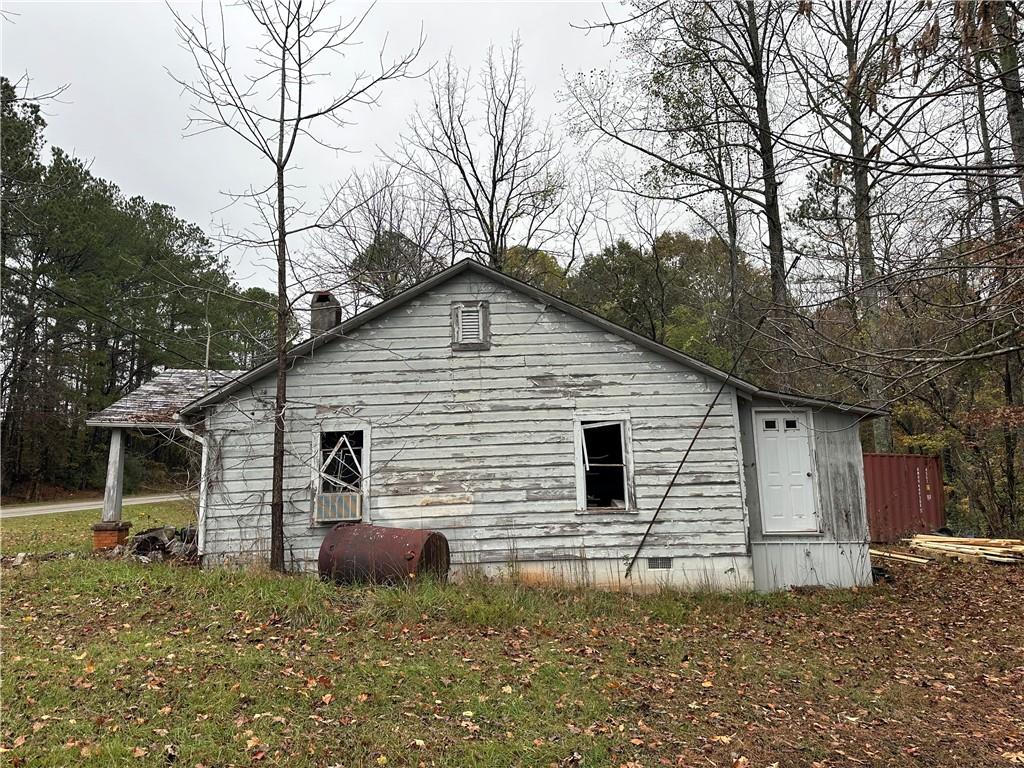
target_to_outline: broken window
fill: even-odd
[[[582,439],[581,443],[585,488],[585,509],[628,509],[628,484],[624,428],[623,421],[581,421]]]
[[[364,443],[362,430],[321,432],[320,461],[320,493],[361,493],[363,477],[363,447]]]

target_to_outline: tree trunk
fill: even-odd
[[[276,171],[276,251],[277,273],[277,303],[275,345],[276,377],[272,471],[271,522],[271,569],[281,572],[285,571],[284,550],[283,499],[284,459],[287,358],[286,354],[288,307],[287,284],[287,244],[285,182],[285,171],[287,164],[285,152],[287,74],[286,47],[282,45],[280,64],[280,108],[278,121]]]
[[[782,221],[779,205],[779,188],[767,99],[767,83],[764,68],[764,53],[758,31],[758,13],[752,0],[747,0],[745,7],[746,30],[750,47],[750,74],[756,102],[757,134],[758,149],[761,160],[762,180],[764,188],[764,210],[767,227],[773,309],[782,315],[787,304],[786,291],[786,271]]]
[[[1002,428],[1004,447],[1004,467],[1006,482],[1007,503],[1005,509],[1005,530],[1014,530],[1018,522],[1017,505],[1017,497],[1016,456],[1018,441],[1018,431],[1005,422]],[[1004,376],[1004,398],[1008,413],[1015,406],[1014,397],[1014,379],[1012,372],[1010,355],[1006,355],[1005,359]]]
[[[739,367],[742,349],[740,313],[739,264],[740,259],[738,221],[735,202],[731,197],[728,189],[723,184],[722,193],[723,203],[726,215],[729,261],[730,289],[729,330],[732,364],[737,367],[737,374],[742,375],[742,371]]]
[[[871,344],[879,339],[879,294],[873,248],[872,215],[869,170],[863,121],[864,104],[861,95],[860,68],[856,33],[853,27],[854,10],[853,3],[847,0],[842,12],[843,26],[842,33],[845,45],[848,71],[846,109],[850,127],[850,148],[854,186],[853,203],[857,258],[862,284],[861,316],[866,343]],[[891,452],[891,421],[886,415],[873,419],[872,430],[875,452]],[[866,383],[866,393],[872,405],[881,406],[879,377],[869,376]]]
[[[983,79],[980,56],[976,54],[974,58],[974,70],[976,85],[976,93],[980,135],[985,165],[991,170],[994,166],[994,154],[992,148],[985,96],[985,84]],[[996,175],[994,171],[990,170],[987,176],[987,189],[988,193],[993,232],[998,241],[1002,238],[1002,230],[1001,211],[999,201]]]
[[[284,557],[283,503],[284,455],[287,357],[286,353],[288,305],[287,300],[287,249],[285,223],[285,199],[284,168],[279,165],[277,172],[277,286],[278,290],[275,345],[276,351],[276,379],[272,476],[271,521],[271,569],[283,572],[285,567]]]
[[[996,53],[998,62],[1000,83],[1005,96],[1007,120],[1019,189],[1024,200],[1024,95],[1022,95],[1019,64],[1018,43],[1014,21],[1010,15],[1007,2],[993,2],[995,13],[994,18],[999,48]]]

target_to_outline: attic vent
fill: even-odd
[[[489,312],[488,302],[484,301],[476,302],[460,302],[452,305],[452,349],[457,351],[480,350],[488,349],[490,345]]]
[[[651,570],[670,570],[672,567],[672,557],[651,557],[647,559],[648,569]]]
[[[460,316],[459,341],[463,343],[478,342],[482,340],[481,310],[478,306],[465,306],[461,309]]]

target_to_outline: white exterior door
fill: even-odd
[[[815,532],[819,531],[816,513],[811,445],[810,413],[804,411],[782,410],[758,410],[753,411],[753,419],[757,472],[764,534]]]

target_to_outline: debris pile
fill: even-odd
[[[15,556],[5,555],[0,558],[0,567],[5,568],[14,568],[21,567],[30,562],[45,561],[57,559],[75,559],[78,555],[74,552],[48,552],[44,553],[18,552]]]
[[[172,560],[191,562],[198,560],[198,537],[196,528],[190,525],[185,527],[163,526],[144,530],[132,536],[126,545],[115,548],[112,554],[116,556],[129,556],[145,563]]]

